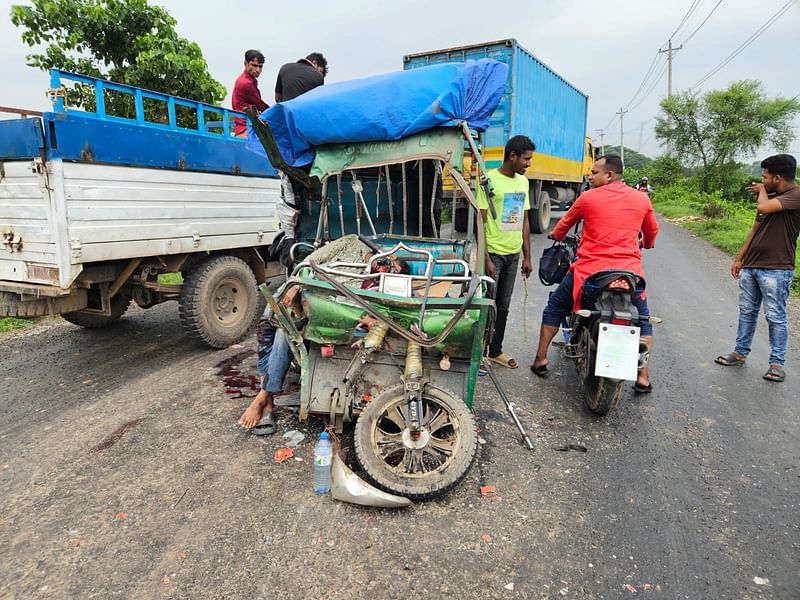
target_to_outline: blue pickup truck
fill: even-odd
[[[84,327],[107,326],[120,318],[133,301],[144,309],[168,300],[178,300],[182,324],[188,335],[220,349],[243,339],[258,313],[261,300],[256,287],[270,275],[264,253],[276,236],[275,209],[280,193],[280,182],[272,164],[246,147],[246,141],[232,136],[232,118],[245,116],[231,110],[54,69],[50,74],[51,112],[0,121],[0,316],[28,317],[60,313],[66,320]],[[163,283],[159,274],[181,273],[183,283]],[[73,108],[71,99],[89,97],[83,109]],[[122,115],[106,109],[111,105],[129,107]]]

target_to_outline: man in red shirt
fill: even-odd
[[[649,197],[622,183],[623,164],[618,155],[607,155],[598,159],[594,164],[589,179],[592,189],[581,195],[553,230],[549,237],[558,240],[563,239],[573,225],[583,220],[583,229],[576,261],[570,266],[570,271],[550,298],[544,311],[536,357],[531,369],[537,375],[543,377],[547,375],[547,350],[562,321],[579,303],[580,294],[584,281],[593,274],[605,270],[628,270],[643,276],[639,232],[643,234],[643,248],[653,248],[659,227]],[[641,393],[652,392],[647,367],[639,371],[634,390]],[[641,339],[652,349],[652,325],[646,321],[641,321]],[[633,300],[641,316],[650,315],[644,295]]]
[[[263,70],[264,56],[260,51],[252,49],[247,51],[244,56],[244,71],[235,81],[231,101],[233,110],[244,112],[251,106],[255,106],[261,112],[270,107],[262,98],[258,87],[257,80]],[[246,121],[237,117],[234,121],[234,135],[238,137],[246,137]]]

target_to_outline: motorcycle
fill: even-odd
[[[595,273],[584,282],[581,294],[581,308],[568,318],[569,343],[565,347],[565,356],[574,359],[585,389],[584,403],[592,412],[604,416],[618,405],[625,381],[636,381],[638,370],[645,367],[649,359],[649,348],[640,338],[640,322],[660,323],[661,319],[654,317],[642,317],[633,303],[634,297],[644,291],[646,283],[643,277],[629,271],[611,270]]]

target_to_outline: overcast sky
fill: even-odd
[[[610,2],[590,2],[583,0],[528,0],[506,5],[474,0],[453,3],[412,0],[385,2],[374,0],[319,1],[309,3],[224,1],[215,10],[190,0],[150,1],[165,7],[177,21],[178,33],[201,45],[212,75],[230,89],[241,68],[244,49],[258,47],[267,57],[260,84],[264,98],[271,103],[276,72],[281,65],[313,51],[323,52],[329,61],[329,82],[400,70],[404,54],[512,37],[589,96],[589,133],[599,141],[596,129],[606,128],[605,143],[619,144],[619,119],[614,114],[623,106],[632,106],[625,116],[625,145],[655,156],[660,152],[651,132],[659,100],[667,94],[667,76],[662,77],[649,95],[642,93],[631,103],[659,48],[663,48],[693,3],[697,9],[675,35],[672,44],[685,47],[674,55],[673,90],[682,90],[695,85],[785,5],[788,0],[725,0],[691,40],[686,40],[714,8],[719,0],[621,0]],[[736,79],[760,79],[770,95],[797,96],[800,92],[797,67],[800,56],[800,2],[795,2],[785,15],[725,67],[702,84],[699,89],[721,89]],[[47,75],[26,66],[25,55],[30,52],[8,17],[12,2],[0,1],[0,105],[46,110]],[[655,67],[656,76],[664,70],[665,55],[660,55]],[[800,139],[791,146],[794,153],[800,156]]]

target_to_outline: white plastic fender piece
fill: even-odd
[[[359,478],[345,463],[338,454],[334,454],[332,465],[332,497],[337,500],[365,506],[389,508],[398,508],[412,505],[411,499],[390,494],[378,489]]]

